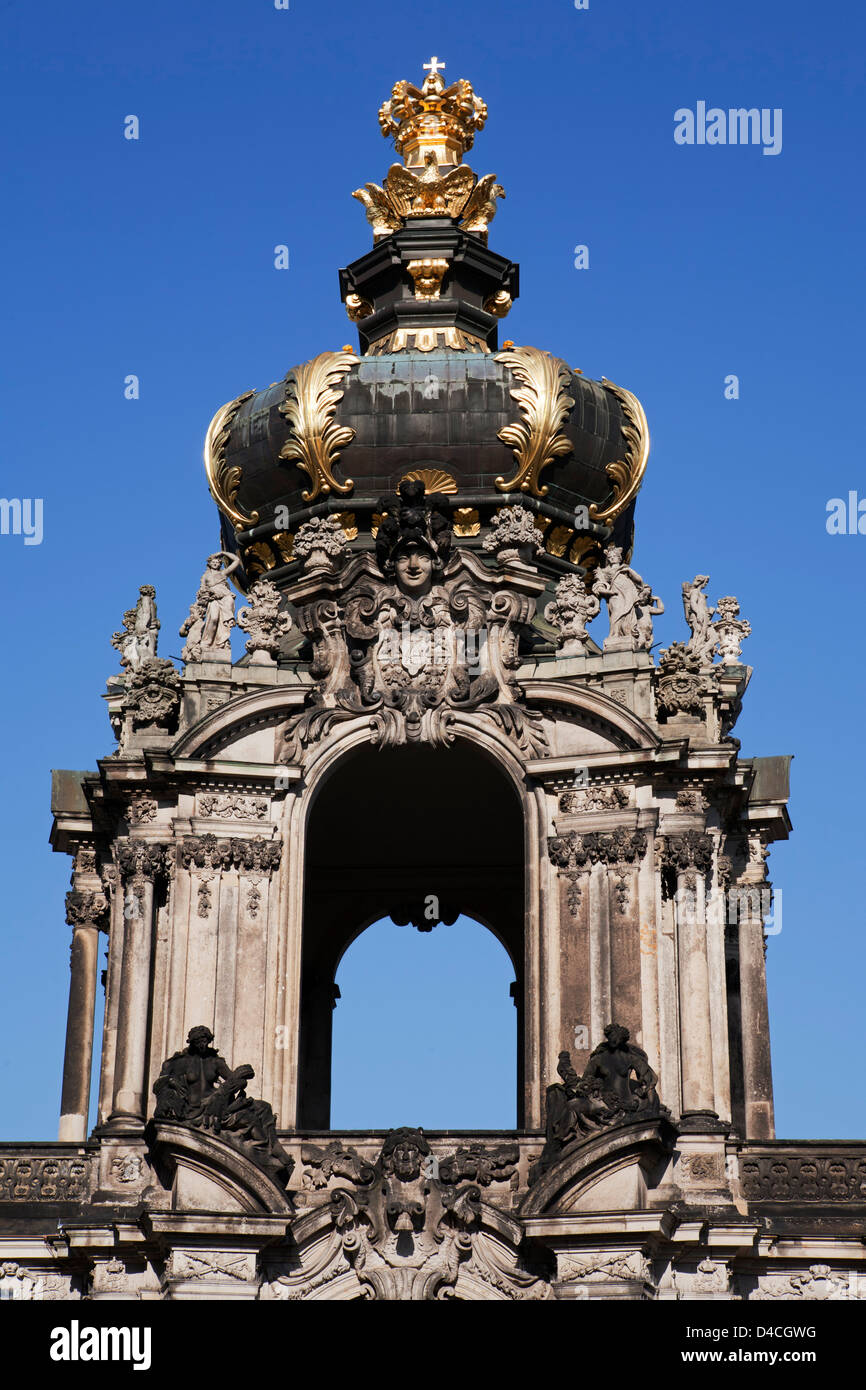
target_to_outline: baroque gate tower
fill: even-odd
[[[52,847],[72,856],[72,971],[59,1143],[2,1146],[5,1278],[57,1298],[437,1299],[853,1297],[859,1290],[866,1151],[857,1145],[785,1144],[774,1139],[765,967],[768,845],[788,835],[788,757],[743,757],[732,733],[751,674],[740,653],[750,628],[730,595],[709,602],[705,574],[682,583],[683,636],[653,658],[653,621],[664,605],[632,565],[635,505],[650,454],[647,421],[635,395],[609,380],[591,381],[545,350],[498,339],[519,288],[517,265],[487,246],[502,186],[463,163],[488,113],[467,80],[447,84],[435,59],[421,86],[398,81],[378,117],[402,161],[357,193],[372,229],[373,247],[340,272],[340,291],[360,348],[321,352],[264,390],[246,391],[217,412],[206,435],[205,468],[222,527],[221,550],[209,558],[186,623],[183,670],[158,653],[155,590],[146,584],[113,640],[121,663],[106,696],[117,748],[91,771],[54,773]],[[518,1129],[511,1134],[329,1133],[334,972],[349,942],[382,916],[424,928],[431,896],[445,922],[466,912],[491,928],[513,961],[518,1022]],[[96,1127],[88,1133],[99,933],[109,941]],[[233,664],[229,636],[236,621],[246,634],[246,654]]]

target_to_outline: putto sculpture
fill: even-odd
[[[215,661],[222,662],[231,660],[230,632],[235,625],[235,594],[227,579],[240,566],[240,558],[225,552],[217,552],[208,557],[206,570],[202,575],[198,592],[189,614],[179,630],[180,635],[188,638],[182,654],[185,661],[198,662]]]
[[[157,616],[154,586],[142,584],[135,608],[126,611],[123,616],[123,631],[112,634],[111,643],[120,653],[120,662],[126,673],[140,670],[145,663],[157,657],[157,644],[160,625]]]
[[[186,1048],[165,1060],[153,1089],[157,1099],[153,1120],[177,1123],[211,1132],[238,1149],[285,1186],[295,1163],[278,1142],[274,1112],[267,1102],[246,1096],[246,1084],[255,1074],[251,1066],[243,1064],[233,1070],[212,1045],[213,1032],[201,1024],[189,1030]]]
[[[558,631],[559,654],[563,657],[579,656],[585,653],[590,638],[585,626],[600,612],[599,598],[593,593],[588,593],[581,578],[573,575],[566,575],[557,583],[554,600],[545,607],[544,616]]]

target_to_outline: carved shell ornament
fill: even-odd
[[[543,469],[556,458],[572,452],[573,444],[562,429],[574,404],[574,399],[569,393],[571,374],[567,365],[547,352],[533,347],[513,347],[497,354],[495,359],[510,369],[523,385],[512,388],[510,394],[519,405],[523,420],[506,426],[498,432],[498,437],[513,449],[518,468],[511,478],[496,477],[496,487],[503,493],[517,489],[539,496],[545,496],[549,488],[539,482]]]
[[[215,415],[207,431],[204,448],[204,462],[210,493],[218,507],[233,523],[237,530],[254,525],[259,521],[259,515],[256,511],[248,516],[238,509],[236,501],[243,470],[238,466],[226,467],[224,455],[233,420],[241,406],[254,395],[254,391],[249,390],[222,407]]]
[[[279,409],[289,422],[292,432],[281,451],[279,458],[295,462],[308,474],[311,487],[302,494],[304,502],[310,503],[321,494],[326,496],[333,492],[342,495],[350,493],[355,485],[351,478],[340,484],[334,476],[333,470],[342,449],[355,437],[355,430],[348,426],[338,426],[334,421],[335,411],[344,394],[338,384],[359,360],[352,352],[323,352],[309,362],[290,371],[286,378],[286,399]]]
[[[641,403],[632,393],[602,377],[602,385],[614,395],[621,404],[625,417],[622,432],[626,445],[625,458],[606,465],[606,472],[613,486],[614,494],[612,501],[604,508],[592,503],[589,509],[590,520],[609,526],[630,503],[640,489],[647,464],[650,447],[650,438],[647,420]]]

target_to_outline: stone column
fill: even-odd
[[[112,1112],[106,1126],[108,1132],[139,1132],[143,1129],[147,1106],[146,1083],[147,1041],[153,941],[155,880],[164,870],[166,850],[161,846],[145,841],[125,841],[118,846],[118,863],[123,880],[125,929],[120,981],[114,1085]]]
[[[70,982],[59,1131],[59,1141],[74,1142],[83,1141],[87,1135],[94,1033],[94,1017],[99,931],[106,926],[108,904],[102,893],[72,891],[67,896],[67,921],[73,928],[70,956]]]
[[[682,1107],[684,1115],[697,1112],[715,1117],[715,1101],[706,920],[706,875],[712,863],[712,842],[709,836],[692,830],[666,838],[661,861],[667,870],[675,874],[676,892],[676,920],[680,1010],[680,1049],[682,1061]]]
[[[742,886],[737,890],[742,1052],[743,1061],[746,1139],[773,1139],[775,1134],[763,923],[764,917],[762,898],[770,892],[769,885],[765,882],[759,885]]]

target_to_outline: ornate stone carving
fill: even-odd
[[[651,1264],[639,1250],[625,1253],[618,1252],[607,1255],[568,1253],[557,1257],[557,1273],[561,1282],[596,1283],[633,1281],[647,1283],[652,1283]]]
[[[676,798],[676,808],[680,811],[701,812],[707,809],[709,804],[705,796],[698,788],[682,788],[677,791]]]
[[[717,638],[711,624],[711,618],[715,610],[708,607],[705,591],[710,576],[697,574],[691,582],[683,582],[682,591],[684,614],[691,634],[687,644],[687,649],[697,660],[701,668],[712,665]]]
[[[123,631],[112,634],[111,644],[120,654],[120,663],[125,672],[138,671],[144,664],[157,657],[157,644],[160,625],[157,616],[154,586],[142,585],[139,591],[139,596],[135,608],[123,613]]]
[[[305,570],[333,570],[343,557],[347,544],[346,534],[336,514],[324,517],[313,517],[299,527],[295,537],[293,552],[294,557],[302,561]]]
[[[542,535],[536,526],[534,514],[525,507],[517,505],[500,508],[494,515],[491,522],[491,530],[482,543],[482,550],[495,554],[500,564],[504,565],[518,561],[529,564],[544,548]]]
[[[503,1180],[516,1169],[517,1145],[484,1152],[475,1147],[458,1151],[437,1163],[422,1130],[400,1129],[389,1133],[373,1165],[336,1143],[325,1150],[305,1145],[302,1152],[314,1186],[323,1186],[330,1176],[345,1176],[353,1187],[336,1187],[330,1194],[336,1237],[320,1260],[299,1274],[280,1276],[278,1297],[307,1297],[332,1279],[354,1272],[365,1297],[386,1301],[436,1300],[452,1296],[463,1278],[481,1279],[509,1299],[548,1298],[549,1287],[518,1266],[515,1255],[484,1229],[480,1186]],[[471,1183],[462,1179],[474,1173]]]
[[[141,1156],[135,1154],[124,1154],[112,1160],[111,1167],[111,1174],[115,1181],[124,1185],[136,1183],[141,1179],[143,1171]]]
[[[238,625],[250,634],[245,645],[247,653],[251,654],[252,664],[274,664],[280,652],[283,640],[290,633],[292,625],[290,615],[282,608],[282,596],[272,581],[262,578],[253,585],[249,592],[250,604],[241,608],[238,613]]]
[[[704,697],[715,690],[715,683],[712,677],[704,674],[701,659],[683,643],[676,642],[659,652],[659,667],[656,677],[656,700],[659,713],[664,715],[691,714],[703,715],[704,711]]]
[[[605,564],[596,570],[592,588],[593,595],[606,601],[608,611],[610,631],[603,644],[605,650],[650,650],[653,639],[653,617],[664,613],[664,604],[638,574],[623,562],[621,546],[609,545],[604,552]]]
[[[5,1156],[0,1151],[0,1201],[85,1202],[89,1196],[90,1182],[90,1169],[88,1160],[81,1157],[23,1155]]]
[[[42,1278],[37,1274],[31,1273],[14,1261],[5,1261],[0,1266],[0,1300],[27,1301],[42,1300]]]
[[[572,830],[563,835],[548,838],[548,853],[551,860],[571,884],[568,899],[570,910],[575,913],[581,902],[579,883],[580,874],[587,871],[593,863],[604,863],[618,875],[618,881],[615,887],[620,913],[628,907],[628,894],[625,871],[627,867],[638,862],[646,852],[647,838],[644,831],[630,831],[619,827],[609,832],[587,832],[581,835]]]
[[[70,891],[66,896],[66,921],[74,928],[79,926],[92,925],[103,931],[107,930],[109,907],[106,897],[100,892],[92,892]]]
[[[160,726],[171,732],[176,729],[182,687],[180,677],[170,659],[153,658],[146,661],[128,677],[124,709],[130,711],[133,727]]]
[[[311,1143],[302,1145],[301,1154],[304,1170],[304,1184],[314,1189],[326,1187],[331,1179],[335,1177],[367,1185],[374,1180],[374,1171],[372,1166],[361,1158],[354,1149],[344,1147],[340,1141],[334,1141],[324,1149]]]
[[[680,834],[670,835],[657,842],[660,846],[659,854],[662,867],[679,873],[690,870],[694,870],[702,874],[707,874],[712,867],[713,851],[713,841],[709,835],[693,830],[689,830]]]
[[[587,593],[582,580],[573,575],[566,575],[557,583],[554,601],[545,607],[544,617],[558,629],[558,644],[561,656],[566,657],[582,655],[589,640],[585,625],[598,614],[600,607],[599,598],[593,593]]]
[[[519,1158],[519,1148],[518,1144],[504,1143],[490,1150],[477,1143],[461,1149],[442,1160],[439,1166],[439,1178],[446,1183],[454,1183],[464,1180],[471,1180],[483,1188],[495,1183],[510,1181],[516,1175]]]
[[[126,839],[116,841],[116,860],[118,868],[126,881],[138,884],[164,874],[166,870],[166,848],[150,841]]]
[[[145,792],[136,792],[130,799],[127,816],[130,825],[151,824],[156,818],[158,810],[158,804],[156,800]]]
[[[758,1287],[749,1295],[749,1301],[768,1301],[778,1299],[790,1300],[795,1299],[818,1301],[834,1301],[847,1300],[855,1296],[850,1291],[849,1280],[846,1274],[825,1264],[813,1264],[804,1273],[789,1275],[774,1275],[762,1277]]]
[[[281,859],[282,843],[278,840],[266,840],[261,836],[245,839],[235,837],[223,838],[208,833],[201,836],[185,838],[180,846],[181,862],[184,868],[240,869],[266,873],[278,868]]]
[[[737,599],[731,595],[719,599],[715,609],[716,616],[712,625],[715,632],[722,665],[740,664],[742,641],[751,634],[751,625],[747,620],[738,618],[740,607]]]
[[[190,1030],[187,1047],[165,1061],[153,1089],[157,1098],[154,1119],[173,1122],[210,1131],[243,1153],[284,1186],[288,1183],[295,1162],[282,1148],[276,1135],[276,1118],[269,1103],[246,1096],[246,1085],[255,1075],[253,1068],[246,1063],[232,1070],[211,1044],[214,1035],[207,1027],[199,1026]]]
[[[334,421],[335,411],[344,394],[338,384],[359,360],[352,352],[322,352],[307,363],[292,370],[287,374],[285,400],[279,408],[291,426],[291,434],[281,450],[280,458],[295,462],[310,478],[310,486],[302,495],[304,502],[311,503],[321,494],[349,494],[354,486],[353,479],[339,483],[333,471],[341,451],[355,437],[355,430],[348,426],[338,426]]]
[[[230,632],[235,625],[235,596],[227,578],[240,566],[240,558],[225,552],[216,552],[208,558],[196,598],[190,609],[189,615],[179,630],[179,634],[188,638],[181,654],[186,662],[214,661],[231,662]],[[223,561],[227,562],[223,570]]]
[[[706,1257],[698,1262],[694,1269],[676,1268],[673,1273],[675,1286],[680,1295],[692,1296],[696,1294],[715,1294],[726,1293],[730,1287],[730,1270],[726,1262]]]
[[[668,1113],[660,1104],[656,1091],[657,1078],[644,1051],[629,1041],[629,1029],[610,1023],[605,1029],[605,1040],[591,1054],[582,1077],[574,1071],[569,1052],[561,1051],[557,1068],[561,1081],[548,1086],[546,1096],[546,1142],[540,1158],[530,1173],[529,1181],[532,1186],[556,1160],[566,1145],[609,1126],[641,1118],[655,1118]]]
[[[548,487],[539,481],[544,468],[554,460],[572,452],[574,447],[563,429],[575,401],[569,393],[572,377],[567,365],[547,352],[533,347],[513,347],[497,354],[495,359],[510,369],[522,385],[511,389],[510,394],[519,406],[523,419],[499,430],[498,437],[512,448],[518,468],[511,478],[497,477],[496,486],[500,492],[524,491],[537,496],[547,495]]]
[[[629,805],[629,792],[627,787],[619,786],[599,786],[570,790],[560,794],[558,803],[560,811],[567,814],[596,812],[623,809]]]
[[[197,806],[198,813],[205,818],[214,818],[259,821],[266,821],[268,817],[268,801],[264,798],[249,797],[227,793],[203,794],[199,796]]]
[[[284,729],[281,761],[300,761],[307,746],[327,733],[336,722],[367,716],[373,741],[382,748],[415,741],[445,746],[453,739],[452,725],[457,711],[483,714],[514,740],[524,754],[533,755],[547,747],[541,716],[522,707],[522,692],[512,676],[520,663],[518,644],[520,628],[531,620],[535,606],[533,594],[494,582],[479,561],[457,556],[440,582],[436,583],[444,539],[428,540],[421,528],[434,525],[426,509],[417,527],[409,527],[401,506],[398,539],[379,533],[381,564],[395,578],[390,584],[373,576],[366,556],[353,559],[345,577],[346,591],[340,599],[314,598],[300,609],[299,624],[312,640],[314,655],[311,672],[316,682],[310,708],[291,718]]]
[[[866,1203],[866,1158],[860,1153],[811,1153],[804,1155],[774,1151],[766,1154],[746,1153],[740,1159],[740,1179],[744,1195],[750,1201],[805,1203]]]

